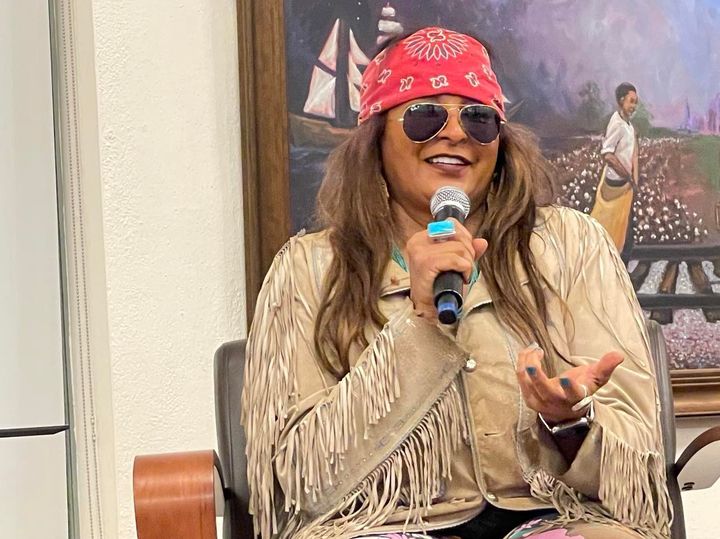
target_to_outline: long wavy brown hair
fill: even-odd
[[[316,210],[316,223],[328,231],[333,256],[324,280],[324,288],[314,330],[315,348],[324,367],[341,379],[349,370],[350,349],[354,345],[367,347],[367,327],[381,328],[387,321],[379,309],[380,286],[394,241],[387,221],[391,218],[383,175],[380,146],[385,124],[385,115],[375,115],[355,129],[349,137],[330,154],[325,175],[318,194]],[[487,239],[489,247],[479,263],[499,318],[525,342],[535,341],[546,351],[554,350],[546,329],[547,311],[543,285],[550,285],[537,269],[529,244],[536,220],[536,207],[547,205],[551,197],[551,168],[540,152],[535,138],[527,128],[507,122],[501,131],[496,169],[485,203],[484,218],[477,236]],[[527,274],[530,296],[525,291],[515,270],[516,252]],[[549,361],[544,366],[549,375]]]

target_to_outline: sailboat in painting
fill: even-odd
[[[307,116],[290,114],[290,126],[293,145],[300,146],[333,147],[341,141],[355,124],[360,105],[360,87],[362,74],[360,69],[368,64],[370,60],[358,45],[353,32],[342,19],[337,19],[313,68],[309,91],[303,110]]]
[[[334,147],[345,138],[351,129],[355,126],[360,106],[360,88],[363,68],[371,61],[358,44],[352,29],[344,20],[337,18],[314,66],[307,98],[303,108],[303,115],[289,114],[292,143],[296,146],[328,148]],[[382,17],[378,25],[378,44],[396,33],[402,32],[402,26],[395,21],[395,10],[388,4],[382,9]]]

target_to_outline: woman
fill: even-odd
[[[541,537],[544,532],[577,537],[662,537],[668,534],[669,514],[653,377],[643,319],[623,266],[600,225],[572,210],[539,205],[539,195],[550,174],[526,131],[505,121],[502,95],[484,46],[469,36],[438,28],[426,28],[390,45],[374,59],[363,74],[360,126],[331,156],[318,201],[322,232],[293,237],[277,256],[265,280],[250,334],[243,410],[248,442],[248,478],[256,532],[265,537],[352,537],[392,533],[425,533],[437,537],[501,537],[520,523],[513,537]],[[470,213],[449,238],[438,242],[427,231],[431,195],[444,185],[462,189],[471,199]],[[465,277],[464,313],[454,326],[438,324],[431,288],[437,274],[455,270]]]

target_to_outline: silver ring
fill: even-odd
[[[583,398],[578,401],[573,405],[572,410],[574,412],[578,412],[584,408],[588,407],[592,402],[592,395],[590,395],[590,392],[585,384],[580,384],[580,387],[583,388]]]
[[[588,396],[579,401],[574,405],[571,407],[572,411],[579,411],[585,408],[590,405],[593,401],[593,397],[592,396]]]
[[[578,384],[583,388],[584,393],[584,397],[574,405],[571,407],[572,411],[579,411],[585,408],[591,404],[593,400],[593,396],[589,394],[589,391],[586,385],[582,384]]]

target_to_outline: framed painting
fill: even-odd
[[[608,154],[620,155],[619,146],[609,147],[616,115],[631,129],[637,153],[628,163],[627,175],[635,185],[627,209],[600,220],[616,238],[645,314],[660,323],[666,340],[678,415],[720,414],[720,58],[708,51],[720,50],[720,6],[713,0],[671,6],[665,2],[630,3],[623,0],[597,2],[521,0],[424,0],[421,10],[413,0],[237,0],[238,13],[248,316],[249,320],[262,279],[273,257],[290,235],[312,224],[314,202],[327,155],[356,123],[361,73],[380,44],[391,37],[432,23],[476,35],[490,45],[498,77],[505,91],[510,120],[528,125],[538,137],[544,154],[556,168],[556,202],[598,217],[602,203],[613,200],[611,176],[617,170]],[[630,83],[636,98],[632,110],[624,110],[625,94],[618,99],[621,83]]]

